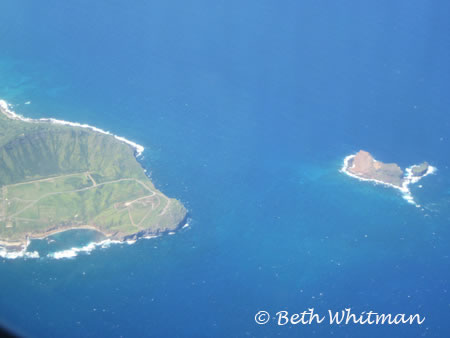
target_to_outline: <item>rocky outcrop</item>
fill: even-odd
[[[429,167],[429,166],[428,162],[424,162],[419,165],[416,165],[411,168],[411,169],[413,176],[418,177],[424,176],[428,171]]]
[[[371,179],[379,181],[385,183],[394,185],[400,187],[402,186],[404,174],[402,169],[398,165],[394,163],[388,164],[375,160],[370,153],[361,150],[350,160],[348,171],[353,174],[359,177],[366,179]]]

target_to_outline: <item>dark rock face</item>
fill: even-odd
[[[429,164],[426,162],[424,162],[419,165],[416,165],[412,167],[412,170],[413,176],[419,177],[424,176],[427,172],[429,168]]]
[[[403,182],[403,178],[404,174],[401,168],[396,164],[386,164],[382,162],[375,160],[368,152],[361,150],[355,156],[349,164],[348,171],[353,174],[362,178],[371,179],[401,187]]]

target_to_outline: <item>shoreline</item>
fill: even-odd
[[[175,229],[171,229],[152,233],[148,232],[140,232],[133,234],[124,236],[120,239],[114,238],[114,235],[108,235],[103,232],[94,226],[90,225],[85,225],[76,227],[72,226],[66,228],[49,230],[49,231],[39,234],[27,234],[25,242],[19,241],[10,242],[0,239],[0,257],[5,259],[28,258],[40,258],[38,251],[28,252],[27,249],[31,242],[31,240],[42,240],[59,233],[75,230],[92,230],[102,234],[105,238],[98,242],[91,242],[81,247],[76,247],[47,254],[47,257],[56,259],[67,258],[72,258],[77,256],[79,252],[84,252],[89,253],[98,247],[104,248],[108,247],[112,244],[126,244],[131,245],[142,239],[150,239],[157,238],[164,235],[174,235],[179,230],[188,228],[190,226],[188,215],[177,225]]]
[[[10,119],[17,120],[30,123],[47,123],[54,124],[63,125],[82,128],[87,129],[106,135],[110,135],[119,141],[129,145],[130,146],[135,149],[136,157],[140,157],[145,149],[143,146],[138,144],[123,137],[114,134],[108,131],[86,124],[84,124],[51,118],[47,118],[33,119],[24,117],[10,109],[13,106],[6,101],[1,99],[0,100],[0,112]]]
[[[418,208],[422,207],[415,202],[410,190],[408,186],[411,184],[414,184],[418,182],[424,177],[429,175],[435,173],[437,169],[430,165],[427,170],[425,174],[419,177],[413,176],[412,169],[415,165],[413,165],[405,169],[405,176],[404,174],[402,185],[400,186],[374,179],[365,178],[357,175],[349,171],[349,164],[351,160],[356,156],[353,154],[345,157],[343,161],[343,166],[339,171],[344,173],[349,176],[357,179],[361,181],[372,182],[376,184],[379,184],[397,189],[402,193],[402,197],[409,203],[414,205]]]
[[[78,227],[74,226],[71,226],[67,228],[59,229],[55,229],[47,231],[41,234],[35,234],[37,235],[29,234],[26,237],[32,240],[37,239],[41,240],[53,235],[64,232],[74,230],[92,230],[97,232],[101,234],[106,237],[108,237],[108,235],[107,235],[97,228],[93,226],[89,225],[83,225]]]
[[[110,237],[97,228],[93,226],[89,225],[83,225],[78,227],[72,226],[65,228],[58,229],[54,229],[47,231],[43,233],[33,234],[26,234],[25,240],[21,240],[9,241],[0,238],[0,257],[3,257],[2,252],[9,254],[22,252],[22,250],[24,254],[29,245],[31,240],[42,240],[47,238],[53,235],[64,232],[74,230],[92,230],[97,232],[103,235],[107,239]],[[20,249],[21,250],[15,250],[13,249]]]

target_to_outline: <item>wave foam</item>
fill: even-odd
[[[40,256],[38,252],[37,251],[29,252],[23,250],[19,251],[7,251],[6,249],[2,248],[0,250],[0,257],[8,259],[27,258],[40,258]]]
[[[22,249],[23,250],[15,251],[9,251],[5,248],[4,247],[0,247],[0,257],[8,259],[27,258],[39,258],[40,256],[38,252],[37,251],[29,252],[27,250],[28,246],[30,242],[28,240],[26,244]]]
[[[137,242],[137,240],[129,240],[123,241],[107,239],[99,242],[92,242],[84,246],[80,247],[73,247],[69,249],[54,252],[50,253],[45,256],[46,258],[55,259],[68,259],[76,257],[81,253],[89,254],[93,251],[99,248],[109,248],[113,244],[126,244],[131,245]],[[40,258],[40,254],[36,251],[30,252],[27,251],[27,248],[30,242],[28,241],[26,245],[22,250],[18,251],[9,251],[5,248],[0,246],[0,257],[8,259],[25,258]],[[159,235],[148,235],[138,238],[141,239],[153,239],[162,236],[158,234]],[[169,232],[168,235],[174,235],[176,232]]]
[[[55,252],[47,254],[47,257],[55,259],[74,258],[80,253],[84,253],[89,254],[94,250],[98,248],[108,248],[111,244],[115,244],[124,243],[120,241],[107,239],[100,242],[92,242],[82,247],[73,247],[70,249]]]
[[[382,185],[391,187],[400,190],[404,199],[409,203],[414,205],[417,207],[422,207],[415,202],[409,187],[410,184],[414,184],[420,181],[424,177],[437,171],[437,168],[430,165],[426,173],[419,177],[413,175],[412,169],[415,165],[405,169],[405,174],[402,186],[401,187],[388,183],[374,179],[363,178],[352,173],[348,171],[349,167],[349,162],[357,155],[349,155],[344,158],[342,167],[339,171],[348,175],[361,181],[367,181]]]
[[[107,135],[110,135],[114,137],[118,140],[129,145],[135,149],[136,153],[136,157],[141,156],[145,149],[144,147],[123,137],[116,135],[102,129],[86,124],[81,124],[76,122],[72,122],[51,118],[47,118],[33,119],[24,117],[16,113],[12,109],[12,105],[7,103],[5,100],[0,100],[0,107],[7,116],[12,119],[19,120],[26,122],[43,122],[61,125],[66,125],[74,127],[78,127],[92,130],[93,131]]]
[[[82,247],[71,247],[73,248],[47,254],[46,258],[59,259],[64,259],[73,258],[77,256],[81,253],[89,254],[96,249],[101,248],[109,248],[113,244],[126,244],[131,245],[137,242],[137,240],[133,240],[121,241],[108,239],[98,242],[92,242]],[[160,235],[148,235],[140,238],[144,239],[151,239],[160,237]]]

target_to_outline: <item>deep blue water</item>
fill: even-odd
[[[191,226],[175,235],[102,249],[70,259],[0,260],[0,319],[23,334],[39,337],[254,337],[450,337],[450,248],[449,93],[450,67],[449,3],[445,1],[201,1],[102,1],[3,1],[0,5],[0,97],[15,105],[16,111],[30,117],[48,116],[94,125],[128,138],[147,147],[141,162],[158,188],[171,197],[179,198],[190,210]],[[367,149],[378,159],[405,167],[426,160],[439,169],[436,175],[425,177],[412,191],[423,210],[410,205],[395,190],[357,181],[339,172],[343,157],[360,149]],[[313,306],[320,313],[350,307],[356,312],[419,313],[427,319],[421,326],[331,326],[326,324],[303,326],[256,325],[253,317],[259,310],[301,312]]]

